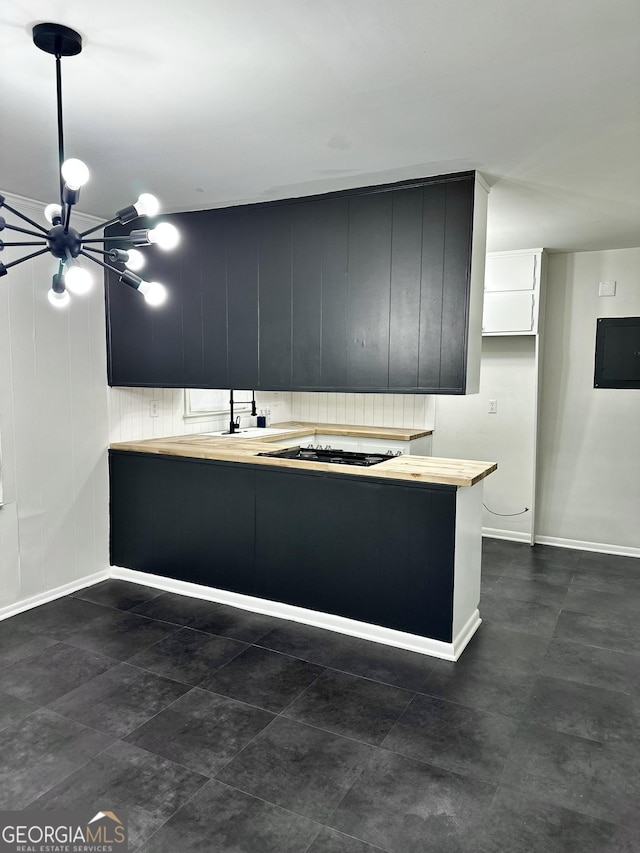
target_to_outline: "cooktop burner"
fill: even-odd
[[[391,453],[373,453],[355,452],[329,448],[303,448],[295,447],[283,450],[264,452],[257,454],[263,456],[296,459],[307,461],[346,465],[369,466],[394,458],[395,454]]]

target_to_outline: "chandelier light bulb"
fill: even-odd
[[[160,206],[158,199],[150,193],[142,193],[134,205],[137,212],[140,216],[154,216],[159,212]]]
[[[54,222],[57,218],[60,222],[62,218],[62,209],[60,205],[55,203],[53,203],[46,206],[44,210],[44,215],[47,220],[50,224],[58,224]]]
[[[77,295],[81,295],[87,293],[91,288],[93,282],[91,274],[83,267],[76,263],[68,264],[64,276],[65,287],[71,292]]]
[[[69,158],[63,163],[61,169],[62,176],[68,189],[73,191],[77,191],[89,181],[89,169],[83,161],[75,158]]]
[[[145,264],[145,259],[142,253],[135,249],[128,249],[127,252],[128,258],[125,262],[125,266],[129,269],[135,272],[143,268]]]
[[[158,247],[164,250],[169,250],[174,248],[178,245],[180,238],[179,232],[174,226],[169,223],[164,222],[159,224],[155,228],[148,230],[148,238],[149,242],[158,245]]]
[[[167,295],[166,288],[161,284],[157,282],[150,282],[142,281],[137,289],[144,295],[145,300],[149,305],[158,306],[165,302]]]
[[[48,301],[53,306],[60,309],[64,308],[70,303],[70,297],[66,290],[61,292],[57,292],[53,289],[49,289],[48,294]]]

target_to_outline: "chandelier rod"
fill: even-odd
[[[83,248],[90,252],[100,254],[107,258],[111,257],[110,252],[90,246],[86,246],[85,247],[83,243]]]
[[[6,247],[31,246],[42,246],[47,245],[45,240],[40,241],[20,242],[8,242],[0,241],[3,248]]]
[[[56,86],[57,108],[58,144],[59,185],[60,201],[62,210],[65,209],[63,189],[64,191],[64,181],[61,170],[64,159],[64,143],[63,124],[62,101],[61,49],[61,38],[57,35],[55,56],[56,64]],[[67,214],[65,225],[65,233],[68,229],[68,222],[70,214],[70,209]]]
[[[108,235],[102,238],[92,238],[87,240],[83,239],[82,242],[83,246],[88,243],[105,243],[111,241],[120,241],[132,243],[131,235]],[[146,243],[141,245],[147,245]]]
[[[82,248],[79,253],[91,261],[106,269],[115,273],[122,278],[123,271],[113,266],[103,262],[89,254]]]
[[[10,268],[30,259],[34,258],[45,253],[49,252],[49,248],[45,248],[41,250],[30,254],[16,260],[3,265],[2,266],[5,271]]]
[[[40,238],[43,236],[36,232],[17,226],[9,224],[3,221],[0,225],[3,227],[1,228],[22,233],[35,237]]]
[[[85,236],[94,232],[97,230],[106,228],[119,222],[120,222],[120,218],[117,216],[113,218],[100,223],[80,233],[80,237],[83,238],[83,243],[88,241],[84,240]]]

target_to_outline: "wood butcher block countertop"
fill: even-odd
[[[401,439],[400,432],[405,434],[404,440],[430,433],[379,427],[358,427],[321,424],[292,423],[273,425],[281,430],[291,425],[291,444],[283,443],[290,437],[281,433],[272,435],[271,439],[200,435],[196,434],[163,438],[113,443],[110,449],[117,450],[230,462],[247,463],[302,470],[323,471],[338,475],[343,474],[408,481],[427,484],[453,485],[459,487],[472,486],[497,469],[497,464],[490,462],[408,455],[398,456],[369,467],[303,461],[298,459],[259,456],[258,454],[276,449],[272,441],[278,441],[277,449],[298,446],[297,437],[310,435],[309,427],[321,434],[328,434],[328,427],[332,427],[337,435],[361,435]],[[372,432],[361,432],[370,428]]]
[[[325,435],[335,435],[408,441],[432,434],[432,430],[426,429],[402,428],[359,425],[353,425],[292,421],[271,424],[272,428],[285,429],[292,429],[292,434],[301,435],[311,435],[317,433]]]

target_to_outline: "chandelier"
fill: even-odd
[[[0,242],[0,252],[6,247],[42,247],[6,264],[0,262],[0,277],[4,276],[10,268],[43,254],[49,253],[58,260],[58,270],[53,276],[48,298],[52,305],[64,308],[70,301],[69,293],[80,294],[89,291],[93,279],[87,268],[78,262],[80,256],[118,275],[121,282],[140,292],[150,305],[159,305],[166,299],[166,289],[161,283],[144,281],[136,273],[144,264],[144,256],[137,248],[153,244],[162,249],[173,249],[179,241],[178,229],[168,223],[160,223],[151,228],[132,230],[129,235],[100,237],[89,236],[107,227],[118,223],[124,225],[142,216],[156,216],[160,205],[154,196],[143,192],[135,203],[117,212],[115,217],[81,232],[71,226],[70,221],[73,207],[78,201],[81,187],[89,180],[89,170],[82,161],[74,158],[65,160],[62,107],[61,57],[77,55],[82,51],[82,39],[79,33],[67,27],[52,23],[41,23],[33,27],[33,41],[38,48],[54,56],[56,61],[58,146],[60,173],[60,201],[45,207],[44,215],[51,227],[47,229],[7,203],[4,196],[0,195],[0,207],[27,223],[31,228],[8,224],[4,216],[0,216],[0,231],[12,231],[39,239],[28,241]],[[108,247],[111,240],[128,248]]]

